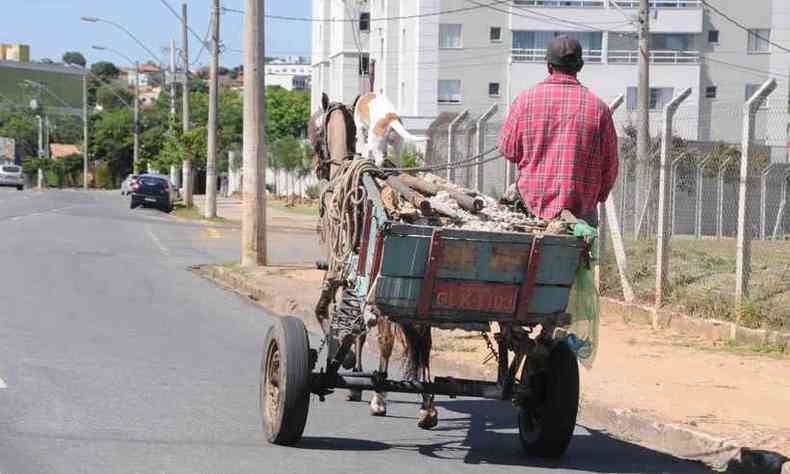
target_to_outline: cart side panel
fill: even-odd
[[[480,240],[471,238],[443,238],[444,256],[440,264],[437,277],[441,279],[451,279],[519,284],[523,280],[533,236],[524,235],[511,241]],[[430,237],[416,234],[406,235],[392,232],[385,239],[381,272],[383,276],[409,278],[422,278],[426,272],[430,242]],[[555,285],[568,286],[572,284],[575,275],[581,247],[577,240],[571,237],[545,236],[541,253],[541,263],[538,269],[536,281],[537,285]],[[498,234],[488,233],[485,237]]]
[[[512,320],[515,309],[519,286],[511,284],[485,283],[462,281],[441,281],[434,292],[429,319],[438,321],[457,322],[496,321]],[[381,275],[378,279],[375,291],[376,304],[383,313],[394,318],[415,318],[423,279],[417,278],[390,277]],[[566,309],[570,288],[559,286],[535,286],[528,307],[528,313],[535,315],[547,315],[561,313]],[[480,291],[473,289],[475,285],[481,286]]]

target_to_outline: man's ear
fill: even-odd
[[[321,100],[323,110],[325,111],[328,109],[329,105],[329,98],[327,94],[326,93],[322,93],[322,102]]]

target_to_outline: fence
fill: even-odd
[[[653,304],[677,306],[692,314],[738,321],[749,326],[765,325],[790,329],[790,241],[790,177],[787,142],[788,110],[778,100],[762,106],[775,85],[769,81],[751,97],[749,104],[722,104],[706,109],[690,103],[682,93],[651,115],[651,140],[648,157],[636,157],[636,111],[620,108],[615,112],[620,144],[620,175],[605,209],[602,253],[601,292],[606,295]],[[430,165],[458,163],[494,146],[501,123],[484,114],[444,114],[432,124],[426,162]],[[446,172],[446,177],[457,184],[497,197],[515,180],[514,166],[501,159]]]

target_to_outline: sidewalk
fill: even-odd
[[[280,209],[270,204],[267,208],[267,223],[270,227],[285,231],[292,229],[300,231],[315,231],[317,226],[318,217]],[[240,223],[242,219],[242,199],[217,196],[217,215],[222,218],[234,223]],[[194,200],[195,206],[203,208],[205,200],[205,195],[195,195]]]
[[[774,451],[790,457],[790,409],[790,357],[755,354],[727,346],[718,346],[702,338],[679,334],[669,330],[655,331],[648,326],[627,321],[613,312],[602,315],[601,344],[592,370],[581,369],[583,406],[582,422],[627,438],[654,445],[681,457],[717,462],[728,459],[736,450],[727,445]],[[204,267],[201,272],[215,282],[253,298],[269,310],[302,318],[311,330],[318,331],[311,311],[318,297],[321,273],[313,269],[267,268],[250,272],[233,267]],[[434,330],[434,364],[436,370],[456,372],[447,375],[494,377],[496,368],[492,363],[480,366],[487,352],[484,342],[478,334]],[[685,441],[687,433],[702,440]],[[681,439],[679,448],[677,440],[666,440],[673,436]]]

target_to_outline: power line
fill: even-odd
[[[183,22],[183,19],[179,13],[171,6],[167,0],[160,0],[163,5],[181,22]],[[192,35],[196,38],[199,43],[205,46],[205,41],[195,32],[193,28],[188,25],[187,24],[187,28]]]
[[[390,17],[379,17],[370,19],[370,23],[378,22],[402,20],[419,18],[436,16],[454,13],[464,12],[486,7],[487,5],[479,5],[481,6],[467,7],[437,11],[428,13]],[[326,19],[307,17],[300,17],[277,15],[265,15],[265,18],[273,20],[309,22],[332,23],[346,23],[357,22],[357,19],[349,19],[345,18],[339,19],[332,18]],[[223,11],[244,14],[244,10],[231,8],[223,7]],[[508,3],[512,0],[496,0],[490,4],[492,5]]]
[[[716,13],[728,21],[739,27],[755,37],[764,41],[783,51],[790,53],[790,49],[773,42],[768,38],[763,37],[751,29],[726,14],[720,10],[716,7],[712,5],[706,0],[701,0],[702,4],[709,8]]]

